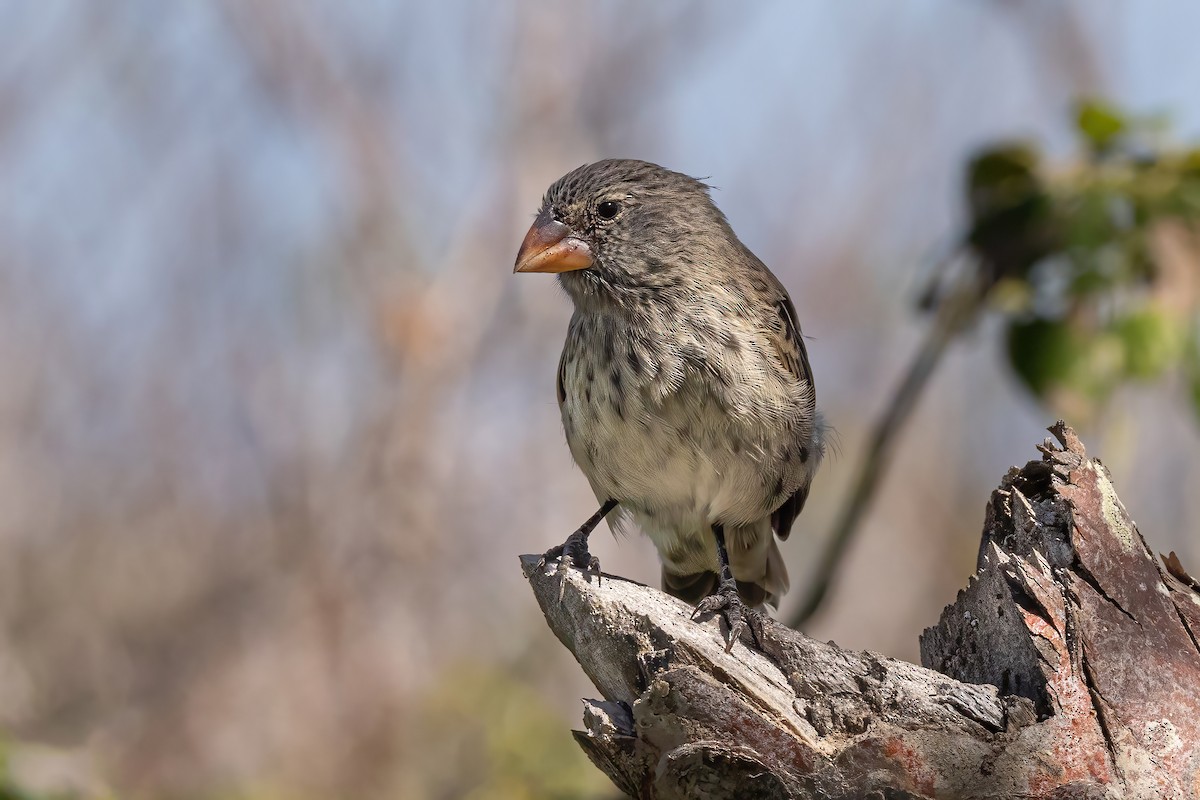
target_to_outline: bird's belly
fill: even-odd
[[[617,499],[624,508],[634,513],[652,539],[681,533],[694,530],[706,532],[712,524],[747,525],[765,517],[782,501],[777,480],[764,474],[762,449],[729,423],[721,410],[698,401],[649,404],[627,396],[619,410],[603,398],[568,397],[562,411],[572,454],[600,497]]]

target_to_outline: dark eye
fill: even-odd
[[[616,201],[602,201],[597,207],[597,214],[603,219],[609,220],[614,218],[620,212],[620,204]]]

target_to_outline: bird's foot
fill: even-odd
[[[721,582],[716,592],[703,599],[697,606],[690,617],[694,620],[705,614],[722,613],[728,625],[725,651],[729,652],[748,625],[756,646],[761,646],[763,626],[762,612],[746,604],[738,594],[735,582]]]
[[[587,576],[594,574],[599,582],[601,578],[600,561],[590,553],[587,546],[587,539],[590,532],[581,528],[572,533],[563,544],[553,547],[542,556],[538,563],[538,569],[544,569],[546,565],[555,559],[559,561],[555,571],[559,584],[559,600],[561,603],[564,593],[567,573],[571,566],[577,567]]]

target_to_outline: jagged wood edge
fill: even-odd
[[[978,575],[922,639],[924,661],[967,681],[867,652],[850,652],[769,622],[762,653],[750,648],[748,638],[726,655],[716,620],[692,623],[688,606],[656,590],[611,576],[590,581],[575,571],[567,576],[561,603],[555,576],[536,568],[537,557],[522,556],[522,566],[552,630],[573,653],[606,700],[589,702],[577,739],[589,756],[624,792],[637,797],[858,797],[877,790],[898,797],[1129,797],[1198,785],[1197,722],[1170,718],[1158,744],[1134,741],[1102,686],[1094,664],[1107,658],[1080,637],[1080,629],[1123,610],[1075,551],[1104,555],[1105,536],[1123,537],[1128,546],[1104,575],[1135,566],[1146,577],[1146,558],[1172,608],[1172,618],[1194,649],[1200,596],[1181,575],[1182,566],[1164,570],[1154,562],[1099,462],[1089,461],[1073,432],[1061,424],[1052,429],[1060,442],[1042,444],[1043,459],[1011,471],[990,503]],[[1000,656],[983,665],[957,653],[984,643]],[[1200,712],[1200,699],[1186,691],[1172,696],[1182,713]],[[1032,501],[1020,490],[1037,484],[1049,495]],[[1008,647],[986,639],[994,628]],[[1184,659],[1184,678],[1200,667]],[[985,683],[973,670],[1001,677]]]

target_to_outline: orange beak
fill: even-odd
[[[541,273],[556,273],[584,269],[593,264],[593,256],[586,242],[571,235],[571,229],[563,223],[553,219],[550,209],[545,209],[538,215],[523,241],[517,256],[514,273],[536,272]]]

